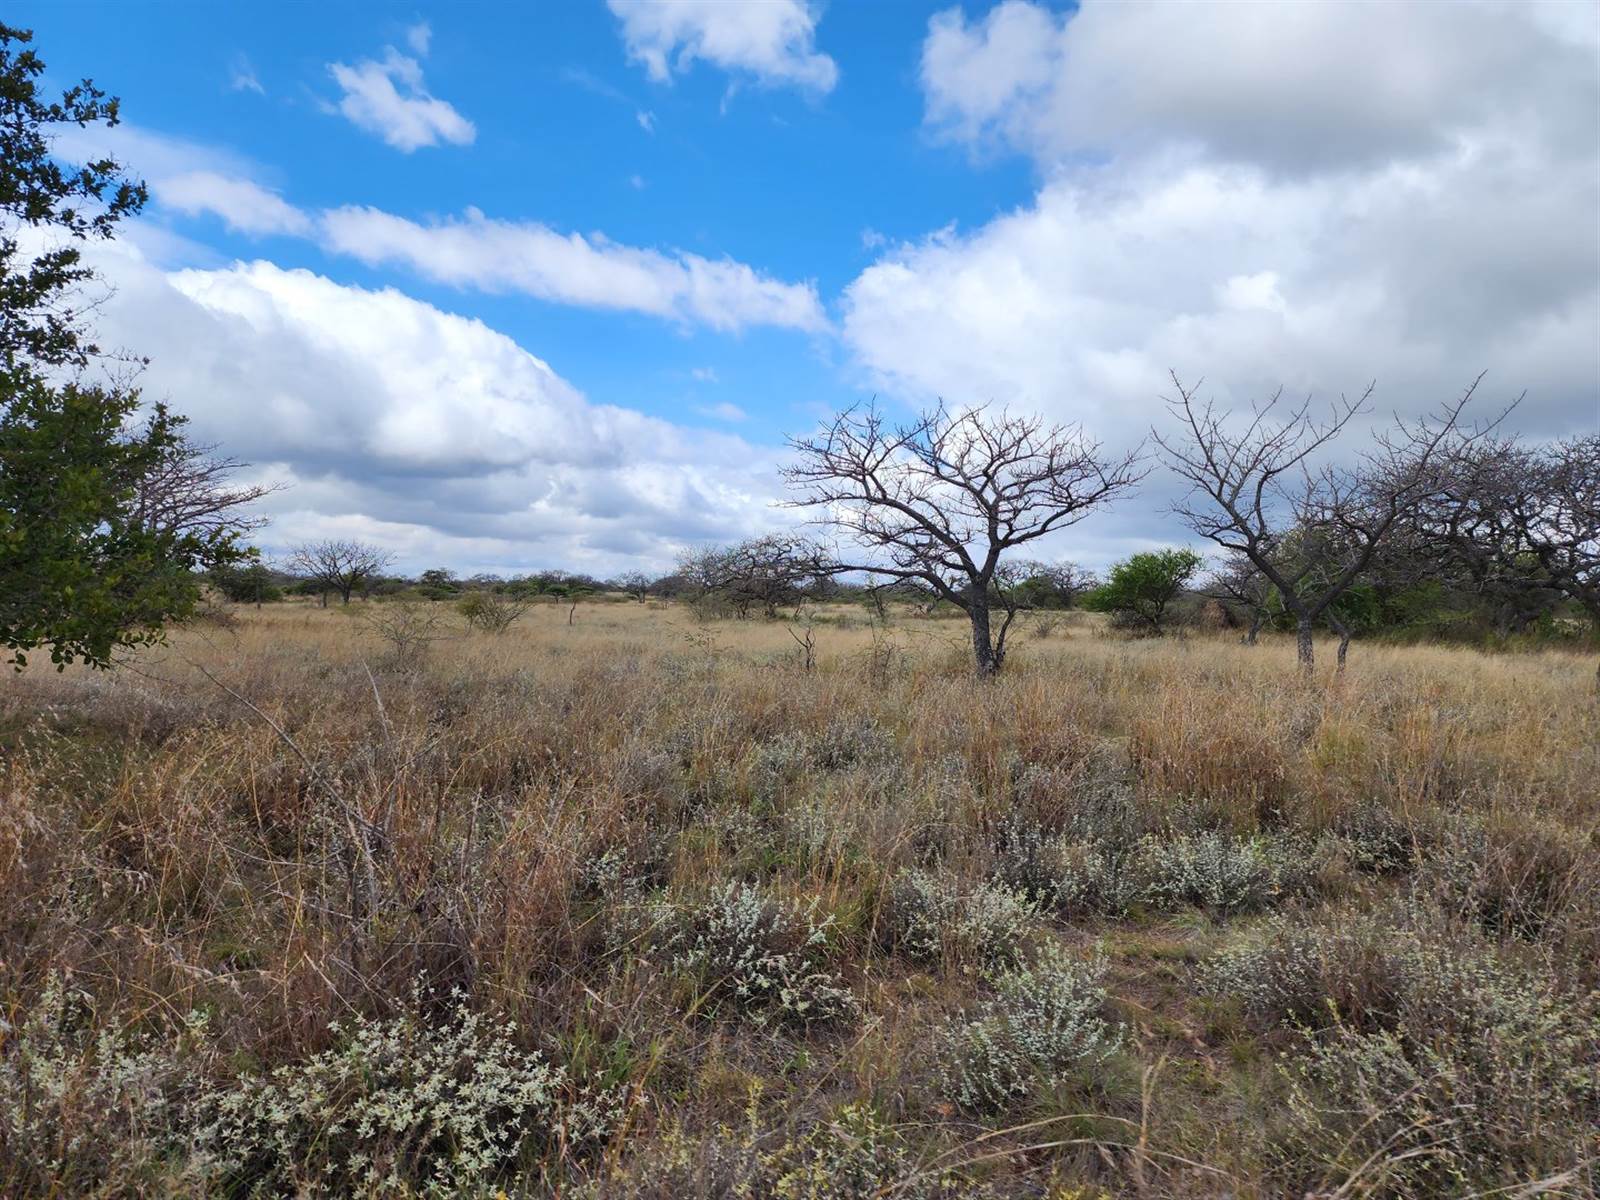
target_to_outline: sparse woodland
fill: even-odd
[[[11,669],[0,683],[0,1197],[560,1197],[626,1200],[1587,1197],[1600,1183],[1600,435],[1526,443],[1471,384],[1424,419],[1374,425],[1370,395],[1224,411],[1179,376],[1148,443],[1106,448],[1087,431],[1002,407],[848,408],[788,446],[788,498],[813,523],[685,552],[670,575],[397,576],[386,547],[334,537],[258,554],[259,504],[277,490],[113,373],[90,335],[82,249],[144,206],[148,190],[110,159],[62,169],[50,130],[117,124],[119,105],[88,81],[47,102],[30,33],[0,28],[0,641]],[[1123,503],[1156,470],[1183,485],[1172,509],[1198,546],[1144,544],[1098,580],[1075,564],[1033,558],[1088,516]],[[31,262],[12,227],[56,239]]]

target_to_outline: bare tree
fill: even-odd
[[[336,592],[347,605],[353,593],[370,585],[392,561],[392,555],[366,543],[350,540],[325,540],[301,545],[293,549],[287,561],[292,572],[320,586],[325,604],[327,591]]]
[[[1249,622],[1240,639],[1243,644],[1253,646],[1257,644],[1259,633],[1269,617],[1273,585],[1254,563],[1242,552],[1228,551],[1222,563],[1205,581],[1201,589],[1203,594],[1227,607],[1243,609]]]
[[[195,534],[216,539],[247,534],[266,524],[266,517],[246,511],[250,505],[282,489],[283,484],[232,486],[232,476],[250,465],[232,457],[218,456],[216,445],[192,442],[180,432],[138,482],[134,500],[134,514],[141,527],[165,533]]]
[[[1549,609],[1552,597],[1576,602],[1600,629],[1600,435],[1592,434],[1545,446],[1527,446],[1505,437],[1450,447],[1439,468],[1439,487],[1417,514],[1416,535],[1421,547],[1434,549],[1441,569],[1456,566],[1466,575],[1473,590],[1496,607],[1496,625],[1503,629],[1517,628]]]
[[[614,582],[615,586],[625,594],[641,603],[645,602],[648,596],[652,581],[650,577],[643,572],[635,570],[619,575]]]
[[[714,547],[687,554],[680,562],[679,571],[692,579],[702,595],[711,595],[727,602],[741,617],[747,617],[752,607],[759,606],[768,619],[776,618],[778,607],[798,601],[808,586],[827,573],[828,565],[822,552],[811,540],[795,534],[772,534],[724,547]]]
[[[1393,431],[1379,435],[1355,466],[1314,462],[1370,406],[1371,385],[1353,402],[1342,397],[1323,420],[1312,415],[1310,399],[1287,411],[1280,408],[1282,391],[1254,407],[1239,427],[1230,429],[1230,415],[1196,399],[1199,384],[1188,389],[1173,375],[1177,395],[1167,401],[1179,425],[1176,433],[1153,432],[1170,467],[1191,485],[1190,493],[1173,508],[1196,531],[1228,551],[1245,556],[1269,582],[1296,623],[1299,664],[1308,677],[1314,668],[1313,627],[1322,618],[1341,636],[1338,664],[1342,669],[1350,633],[1332,607],[1369,567],[1385,537],[1431,494],[1442,449],[1450,444],[1471,445],[1485,430],[1463,431],[1459,421],[1481,378],[1439,412],[1414,424],[1397,419]]]
[[[1007,610],[996,630],[990,615],[999,602],[996,580],[1006,551],[1072,525],[1141,480],[1138,451],[1110,457],[1079,431],[980,407],[953,413],[942,404],[906,425],[890,426],[875,407],[845,410],[815,437],[790,440],[799,460],[784,470],[786,481],[800,495],[794,504],[823,510],[822,522],[835,526],[866,551],[859,562],[835,562],[835,572],[862,572],[893,579],[920,581],[968,614],[978,675],[991,676],[1004,665],[1007,635],[1016,608]]]

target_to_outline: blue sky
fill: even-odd
[[[662,568],[685,545],[749,535],[791,519],[775,505],[782,437],[869,393],[908,408],[938,395],[1031,408],[1126,445],[1158,419],[1164,372],[1206,376],[1223,401],[1243,402],[1277,385],[1329,394],[1379,379],[1383,407],[1420,413],[1488,368],[1495,395],[1530,392],[1519,418],[1535,437],[1593,429],[1600,386],[1596,15],[1581,3],[1353,6],[945,4],[574,0],[570,3],[410,5],[95,5],[14,3],[6,20],[31,28],[56,85],[88,75],[124,100],[124,129],[62,142],[63,157],[107,145],[152,183],[154,202],[105,261],[108,338],[153,357],[144,386],[192,416],[197,431],[288,486],[272,499],[268,549],[335,533],[385,542],[409,569]],[[1090,563],[1185,536],[1162,512],[1167,485],[1155,477],[1141,499],[1048,549]]]

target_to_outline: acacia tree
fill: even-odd
[[[1167,610],[1203,562],[1199,555],[1186,548],[1137,553],[1112,567],[1107,582],[1088,595],[1086,603],[1091,610],[1110,613],[1116,625],[1156,636],[1165,633]]]
[[[977,673],[984,678],[1001,670],[1015,607],[1000,604],[996,579],[1008,551],[1071,525],[1133,487],[1142,477],[1137,449],[1121,456],[1107,454],[1079,430],[981,407],[952,412],[942,403],[905,425],[890,425],[875,407],[846,409],[814,437],[790,440],[798,459],[783,471],[787,483],[799,495],[793,504],[823,511],[819,520],[837,529],[866,552],[857,560],[831,563],[833,573],[857,572],[923,584],[964,611],[969,619]],[[998,606],[1003,614],[997,629],[991,615]]]
[[[1433,416],[1412,424],[1398,419],[1392,432],[1380,434],[1354,467],[1313,461],[1370,407],[1371,385],[1353,402],[1342,397],[1323,420],[1312,415],[1310,399],[1284,412],[1281,391],[1253,409],[1239,426],[1173,375],[1177,395],[1166,401],[1177,420],[1177,432],[1152,434],[1170,466],[1192,489],[1172,508],[1198,533],[1230,552],[1244,555],[1269,582],[1296,623],[1298,662],[1308,677],[1314,669],[1313,626],[1322,618],[1342,636],[1337,665],[1343,669],[1349,633],[1333,607],[1371,565],[1385,538],[1437,488],[1436,469],[1448,445],[1473,445],[1486,431],[1461,429],[1460,418],[1482,377]]]
[[[252,504],[282,489],[282,484],[257,484],[233,485],[232,476],[249,465],[229,456],[218,456],[216,444],[196,443],[178,429],[137,480],[132,506],[132,517],[143,527],[156,531],[214,536],[231,535],[238,537],[265,526],[267,518],[247,511]]]
[[[1273,588],[1271,583],[1245,554],[1228,550],[1220,564],[1204,582],[1201,589],[1203,594],[1225,606],[1241,608],[1248,614],[1248,624],[1240,639],[1242,644],[1252,646],[1257,644],[1260,630],[1269,618]]]
[[[1591,434],[1544,446],[1527,446],[1505,437],[1448,447],[1438,470],[1438,487],[1416,514],[1415,540],[1442,558],[1440,566],[1459,566],[1478,593],[1495,605],[1500,626],[1513,627],[1548,609],[1550,596],[1562,597],[1579,605],[1600,629],[1600,434]]]
[[[680,560],[679,571],[690,578],[703,594],[712,594],[728,601],[741,618],[748,616],[750,609],[759,605],[767,619],[775,619],[779,606],[796,601],[806,587],[828,572],[824,555],[809,539],[793,534],[770,534],[728,546],[714,547],[687,554]]]
[[[343,604],[348,604],[354,592],[371,584],[392,561],[392,555],[371,545],[353,540],[326,540],[299,545],[291,553],[287,562],[291,571],[318,586],[325,606],[327,591],[337,592]]]

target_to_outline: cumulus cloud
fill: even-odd
[[[932,17],[920,62],[929,125],[940,134],[984,151],[1008,147],[1053,163],[1075,153],[1126,152],[1134,148],[1185,143],[1215,158],[1286,171],[1373,164],[1450,149],[1462,135],[1488,127],[1514,127],[1559,145],[1592,147],[1593,115],[1600,102],[1595,66],[1600,18],[1592,5],[1501,3],[1358,5],[1319,0],[1279,5],[1158,3],[1154,0],[1087,0],[1075,12],[1058,14],[1027,0],[1006,0],[976,21],[954,8]]]
[[[514,291],[563,303],[640,312],[731,331],[751,325],[774,325],[806,330],[820,330],[827,324],[813,285],[781,282],[731,259],[713,260],[685,252],[664,252],[621,245],[599,235],[563,234],[537,223],[496,221],[472,209],[463,219],[422,224],[372,208],[347,206],[323,214],[321,224],[326,247],[371,265],[399,263],[436,282],[495,291]]]
[[[866,383],[904,400],[998,401],[1083,423],[1115,444],[1130,444],[1163,418],[1168,369],[1207,380],[1205,394],[1238,406],[1279,388],[1329,399],[1377,380],[1378,419],[1430,410],[1487,368],[1486,406],[1528,390],[1512,424],[1532,437],[1594,430],[1600,409],[1600,76],[1593,9],[1523,5],[1160,5],[1087,2],[1073,15],[1013,0],[974,20],[953,9],[931,19],[921,59],[929,127],[982,155],[1018,151],[1035,158],[1042,179],[1032,200],[973,229],[948,228],[886,248],[845,290],[842,332]],[[1157,472],[1141,505],[1124,507],[1103,527],[1133,541],[1180,534],[1160,510],[1171,482]]]
[[[700,59],[730,72],[747,75],[766,86],[796,86],[819,94],[834,88],[839,73],[832,58],[815,50],[816,7],[807,0],[766,0],[760,3],[730,3],[725,0],[608,0],[608,6],[620,21],[622,37],[630,60],[641,63],[652,80],[665,83]]]
[[[275,521],[264,538],[272,551],[311,536],[366,537],[396,551],[411,570],[441,563],[465,570],[517,571],[553,564],[605,574],[632,563],[664,568],[686,543],[738,538],[782,519],[771,506],[776,475],[770,455],[729,435],[690,430],[627,409],[591,402],[543,361],[482,322],[452,314],[395,291],[344,286],[314,273],[253,261],[215,270],[161,271],[123,247],[94,253],[114,292],[101,313],[107,343],[136,346],[153,360],[141,384],[147,397],[165,399],[193,419],[196,435],[254,460],[261,478],[293,485],[267,502]]]
[[[443,142],[460,145],[472,144],[476,136],[475,126],[449,103],[428,93],[419,61],[390,46],[379,60],[363,59],[353,64],[331,63],[327,68],[344,95],[333,108],[359,128],[382,138],[387,144],[407,153]],[[425,24],[411,29],[408,43],[420,53],[425,52],[430,35]]]
[[[1448,395],[1486,366],[1497,389],[1531,393],[1519,420],[1547,432],[1593,422],[1600,383],[1600,233],[1592,216],[1600,207],[1600,79],[1580,28],[1552,28],[1535,8],[1299,5],[1278,7],[1097,5],[1065,17],[1013,0],[973,23],[954,10],[932,18],[922,60],[930,122],[964,139],[1000,138],[1038,155],[1046,177],[1033,201],[972,231],[946,230],[888,249],[846,289],[843,334],[872,379],[908,395],[1008,400],[1135,429],[1147,424],[1169,366],[1244,397],[1277,386],[1336,393],[1377,377],[1382,403],[1414,413]],[[1390,99],[1362,116],[1373,86]]]

